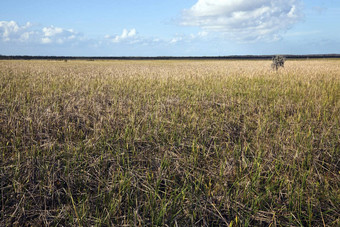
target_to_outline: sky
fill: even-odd
[[[284,54],[328,54],[333,53],[340,54],[340,0],[335,0],[0,0],[0,55],[71,56],[216,56],[239,55]]]

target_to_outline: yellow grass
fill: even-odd
[[[195,225],[248,226],[286,225],[299,226],[339,226],[340,194],[339,184],[340,136],[340,59],[328,60],[289,60],[278,72],[271,70],[271,61],[191,60],[144,61],[0,61],[0,128],[1,226],[16,225],[95,225],[99,226],[124,225],[148,225],[191,226]]]

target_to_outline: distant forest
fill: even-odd
[[[271,59],[276,55],[242,55],[220,56],[186,56],[182,57],[174,56],[168,56],[146,57],[135,56],[123,57],[103,57],[69,56],[33,56],[21,55],[23,56],[15,55],[17,56],[0,55],[0,60],[58,60],[62,61],[69,60],[86,60],[90,61],[99,60],[262,60]],[[331,58],[340,58],[340,54],[314,54],[312,55],[281,55],[289,59],[310,59]]]

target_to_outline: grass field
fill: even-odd
[[[288,60],[284,68],[277,72],[270,70],[271,61],[70,61],[66,62],[48,61],[0,61],[0,149],[1,205],[0,226],[44,225],[83,226],[260,226],[340,226],[340,60]]]

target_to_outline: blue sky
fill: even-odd
[[[158,0],[18,0],[1,0],[0,7],[0,55],[46,55],[69,56],[209,56],[259,54],[311,54],[340,53],[340,0],[334,0]]]

